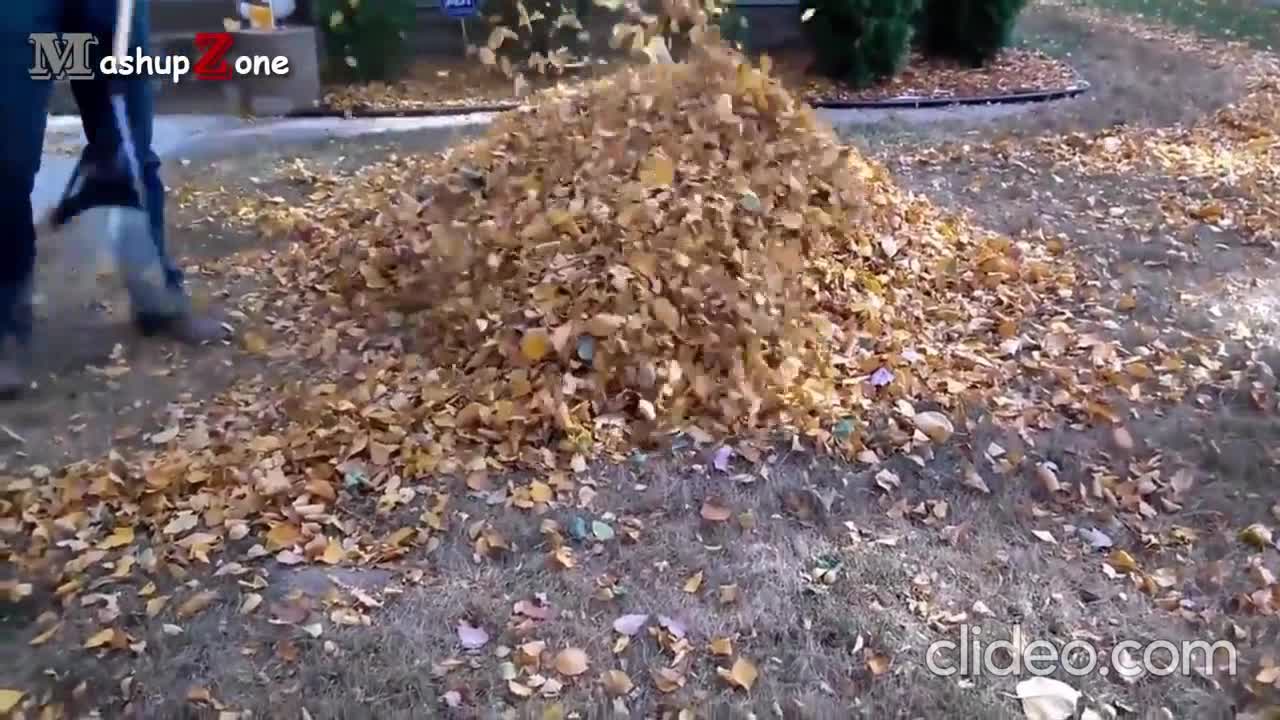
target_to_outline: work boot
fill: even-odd
[[[200,314],[190,310],[178,314],[170,315],[139,313],[135,317],[135,324],[142,335],[148,337],[159,337],[173,339],[187,344],[196,345],[230,339],[231,333],[221,321],[212,315]]]

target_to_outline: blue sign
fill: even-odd
[[[440,0],[442,9],[445,15],[454,18],[465,18],[477,15],[479,8],[479,4],[478,0]]]

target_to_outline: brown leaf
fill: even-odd
[[[554,667],[560,674],[568,676],[576,676],[586,672],[589,666],[589,659],[587,655],[581,648],[569,647],[558,653],[553,662]]]
[[[728,508],[723,506],[712,500],[705,500],[702,506],[700,514],[703,519],[712,522],[724,522],[728,520],[732,517],[732,511]]]
[[[743,690],[749,691],[758,678],[758,670],[753,663],[745,658],[739,657],[728,670],[721,668],[717,668],[717,674],[729,684]]]
[[[671,693],[676,691],[683,687],[686,681],[684,675],[676,669],[667,667],[651,670],[651,676],[657,689],[663,693]]]
[[[193,617],[201,612],[209,606],[218,596],[218,592],[211,590],[204,590],[193,595],[181,604],[176,611],[176,616],[181,619],[185,619]]]
[[[699,590],[703,581],[703,571],[699,571],[688,578],[683,585],[684,592],[691,594],[696,594]]]
[[[866,662],[866,666],[874,676],[880,676],[888,672],[891,666],[891,658],[881,653],[871,652],[868,656]]]
[[[608,670],[601,674],[601,681],[603,686],[608,694],[613,697],[619,697],[624,696],[631,692],[634,687],[632,680],[625,672],[618,670]]]

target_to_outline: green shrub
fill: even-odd
[[[746,51],[751,51],[750,36],[750,29],[747,16],[737,9],[731,6],[719,14],[717,18],[717,24],[720,36],[725,42],[734,47]]]
[[[910,50],[913,28],[920,0],[802,0],[803,18],[816,53],[818,69],[828,76],[862,87],[896,74],[906,61]]]
[[[317,0],[315,8],[316,21],[322,31],[326,58],[326,75],[333,80],[386,81],[394,79],[405,66],[407,59],[407,32],[412,26],[415,15],[415,0]]]
[[[929,55],[953,58],[975,66],[980,66],[995,57],[1001,50],[1009,45],[1018,16],[1027,4],[1027,0],[926,0],[918,19],[918,35],[922,49]]]

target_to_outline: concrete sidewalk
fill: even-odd
[[[152,147],[163,160],[198,160],[252,153],[266,146],[278,149],[283,146],[316,144],[329,140],[438,128],[443,133],[452,133],[459,129],[487,124],[494,118],[492,113],[475,113],[465,115],[444,117],[347,119],[339,118],[263,119],[254,120],[222,115],[171,115],[157,117]],[[69,178],[84,142],[79,118],[75,116],[53,116],[49,120],[40,170],[36,179],[32,200],[37,217],[57,202]]]

